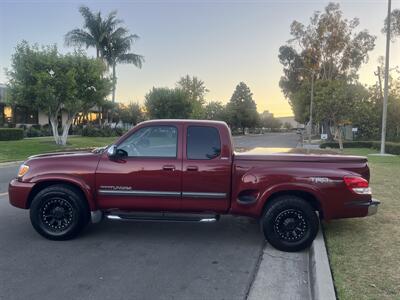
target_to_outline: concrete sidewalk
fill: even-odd
[[[250,300],[275,300],[279,299],[302,300],[306,299],[321,300],[335,300],[336,297],[331,272],[322,231],[320,230],[310,249],[299,252],[291,253],[283,252],[275,249],[268,244],[265,245],[255,276],[254,280],[250,288],[247,299]]]
[[[252,300],[259,300],[263,299],[267,300],[286,299],[298,300],[305,299],[311,299],[311,294],[309,284],[309,270],[308,251],[304,251],[293,253],[283,252],[275,249],[270,245],[266,243],[256,275],[247,299]]]

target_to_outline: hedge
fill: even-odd
[[[121,128],[112,128],[108,126],[100,127],[90,126],[86,126],[86,127],[82,129],[82,136],[95,137],[115,137],[123,135],[126,132]]]
[[[343,147],[346,148],[371,148],[375,149],[380,150],[381,143],[378,141],[354,141],[352,142],[343,142]],[[386,142],[385,147],[385,152],[391,154],[400,155],[400,143],[388,142]],[[339,144],[336,142],[325,142],[327,143],[323,143],[319,146],[322,148],[339,148]]]
[[[375,142],[369,141],[355,141],[349,142],[345,141],[344,143],[343,141],[343,147],[346,148],[373,148],[373,143]],[[325,142],[320,145],[320,148],[339,148],[339,144],[336,142]]]
[[[3,141],[15,140],[19,140],[23,139],[24,135],[24,130],[21,128],[0,128],[0,140]]]

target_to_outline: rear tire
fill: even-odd
[[[310,246],[318,233],[319,225],[319,219],[312,206],[307,202],[301,198],[296,196],[287,195],[275,198],[271,204],[267,206],[267,208],[261,220],[262,229],[266,239],[272,246],[281,251],[292,252],[303,250]]]
[[[56,184],[43,189],[33,199],[30,209],[30,218],[32,225],[37,232],[44,237],[51,240],[65,240],[72,239],[80,233],[89,222],[89,210],[86,202],[80,190],[71,186],[62,184]]]

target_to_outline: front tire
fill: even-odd
[[[89,222],[89,211],[85,200],[81,192],[77,189],[71,186],[60,184],[56,185],[53,185],[43,189],[33,199],[30,209],[30,218],[32,225],[37,232],[44,237],[51,240],[66,240],[71,239],[78,235]]]
[[[317,215],[311,205],[301,198],[294,196],[281,196],[274,199],[272,203],[267,208],[261,220],[262,229],[266,239],[272,246],[281,251],[292,252],[303,250],[307,248],[311,245],[317,234],[319,227],[319,220]]]

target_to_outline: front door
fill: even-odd
[[[225,212],[229,209],[231,180],[231,166],[232,160],[231,153],[226,149],[231,149],[231,145],[228,145],[228,140],[222,140],[219,131],[217,127],[192,124],[194,125],[186,124],[184,130],[184,151],[182,186],[182,207],[184,211],[203,212],[212,212],[221,213]]]
[[[122,159],[110,159],[105,153],[101,159],[96,174],[97,200],[100,209],[117,209],[143,211],[179,211],[181,207],[182,149],[181,125],[176,126],[168,125],[141,125],[133,133],[117,145],[117,149],[126,152],[127,157]]]

